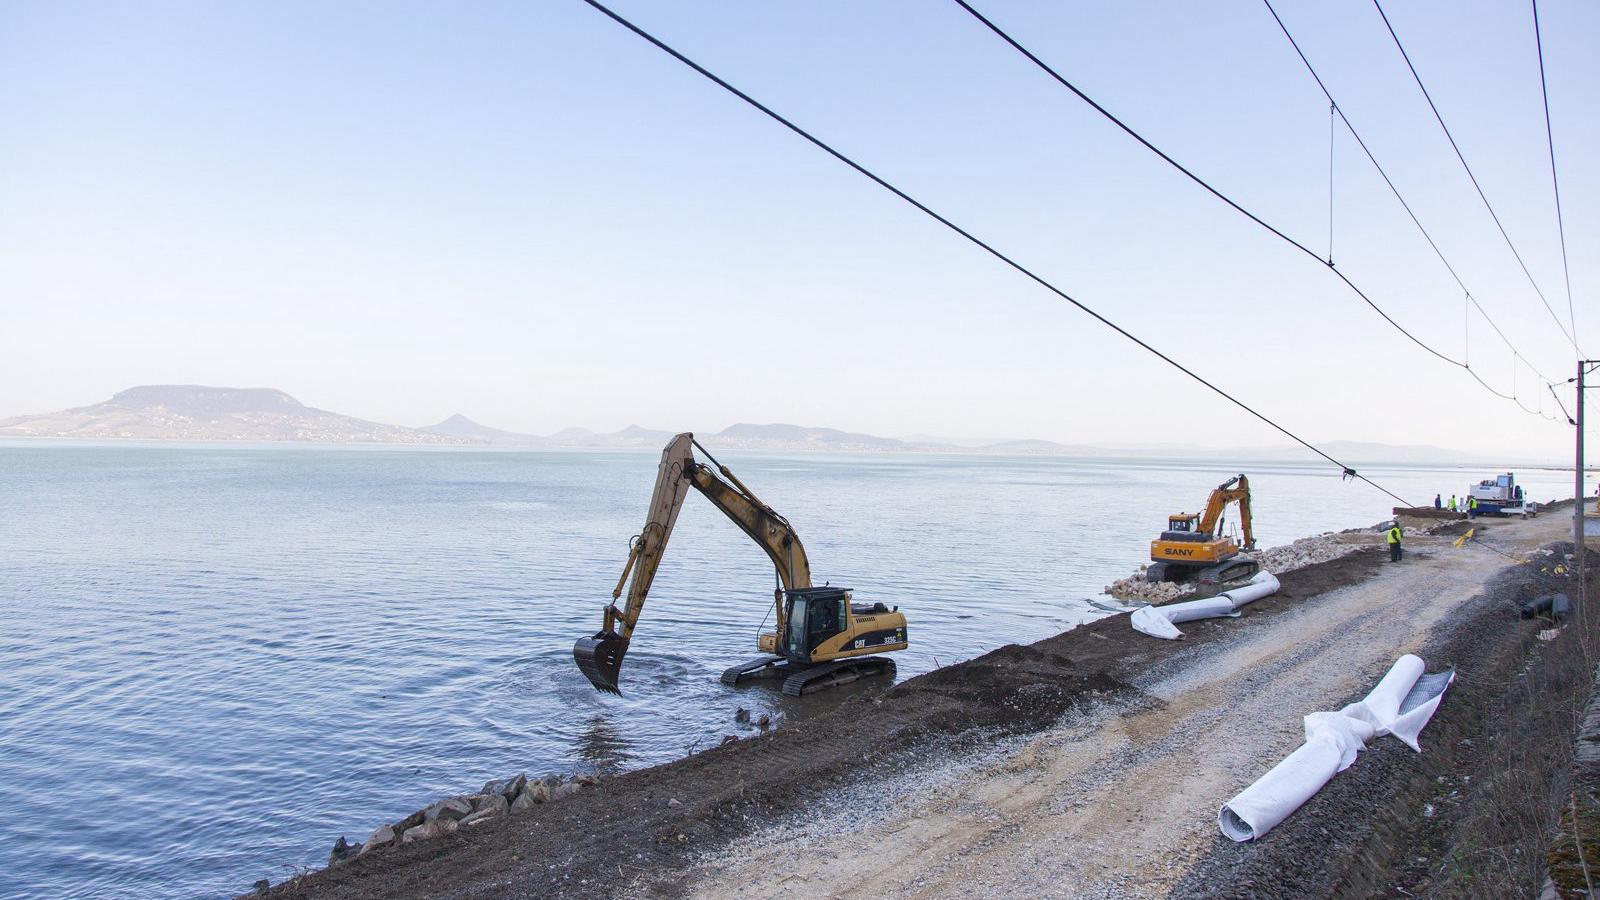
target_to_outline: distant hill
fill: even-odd
[[[378,423],[306,406],[282,391],[268,388],[233,388],[192,385],[147,385],[124,390],[103,403],[51,413],[0,420],[0,436],[96,439],[119,438],[218,441],[296,441],[346,443],[366,442],[579,449],[660,449],[675,432],[631,425],[617,432],[600,433],[584,428],[568,428],[544,437],[486,426],[459,413],[421,429]],[[1046,440],[958,439],[921,435],[905,440],[830,428],[777,423],[737,423],[715,433],[699,433],[707,447],[798,452],[916,452],[1140,458],[1209,459],[1223,463],[1303,459],[1304,452],[1295,447],[1211,448],[1175,443],[1103,445],[1064,444]],[[1434,446],[1331,441],[1321,445],[1338,459],[1354,462],[1426,463],[1439,464],[1486,462],[1483,457]]]
[[[1064,454],[1082,455],[1085,448],[1070,446],[1047,440],[1032,439],[1004,441],[985,445],[977,449],[989,452],[1001,453]]]
[[[112,438],[217,441],[305,441],[343,443],[462,443],[461,439],[393,425],[377,423],[309,407],[282,391],[264,388],[245,389],[191,385],[150,385],[130,388],[101,403],[52,413],[0,420],[0,436],[100,439]]]
[[[734,448],[761,449],[878,450],[907,450],[916,448],[904,441],[865,434],[841,431],[836,429],[779,424],[762,425],[742,423],[730,426],[712,437],[718,446]]]
[[[661,448],[675,432],[648,429],[635,425],[631,425],[619,431],[602,434],[583,428],[566,428],[547,437],[536,439],[541,446],[572,448],[605,449]]]
[[[514,445],[543,444],[545,439],[532,435],[521,434],[485,426],[460,414],[455,414],[434,425],[422,427],[418,430],[426,433],[473,442]]]

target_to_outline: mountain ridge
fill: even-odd
[[[140,385],[118,392],[106,401],[56,412],[0,419],[0,437],[75,439],[113,439],[415,444],[570,449],[658,449],[674,432],[632,424],[609,434],[575,426],[547,435],[526,434],[485,425],[459,412],[419,429],[375,422],[308,406],[275,388],[233,388],[198,385]],[[1297,456],[1294,448],[1207,448],[1177,443],[1119,444],[1066,444],[1041,439],[979,440],[917,436],[901,439],[831,428],[778,423],[737,422],[717,432],[701,433],[705,441],[727,449],[845,452],[919,452],[1096,457],[1145,456],[1268,459]],[[1330,441],[1322,445],[1332,453],[1360,461],[1460,463],[1486,462],[1485,458],[1428,445],[1396,445],[1351,441]]]

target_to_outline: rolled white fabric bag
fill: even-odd
[[[1280,589],[1280,583],[1272,573],[1263,570],[1255,574],[1247,585],[1221,593],[1218,597],[1228,597],[1235,611],[1246,605],[1275,593]]]
[[[1183,633],[1174,627],[1175,623],[1222,616],[1238,616],[1241,607],[1278,591],[1280,586],[1278,580],[1269,572],[1261,571],[1256,574],[1247,585],[1207,598],[1160,606],[1142,607],[1131,614],[1130,623],[1134,629],[1151,636],[1169,640],[1182,639]]]
[[[1378,735],[1391,734],[1420,753],[1419,735],[1439,706],[1445,691],[1454,680],[1454,669],[1426,676],[1424,662],[1416,655],[1406,654],[1396,662],[1367,697],[1343,710],[1344,714],[1367,721],[1375,727]]]
[[[1224,834],[1235,841],[1256,840],[1310,799],[1336,774],[1352,764],[1369,739],[1390,733],[1420,753],[1417,737],[1436,710],[1455,675],[1453,669],[1427,676],[1421,658],[1408,654],[1396,661],[1364,699],[1337,712],[1315,712],[1303,718],[1307,743],[1219,809],[1218,824]]]
[[[1130,615],[1130,623],[1134,629],[1151,636],[1170,640],[1183,638],[1183,633],[1174,627],[1174,623],[1223,616],[1239,616],[1231,601],[1227,597],[1219,596],[1166,605],[1141,607]]]
[[[1219,812],[1218,823],[1224,834],[1235,841],[1256,840],[1285,819],[1319,791],[1339,772],[1349,767],[1375,730],[1371,724],[1334,712],[1318,712],[1305,717],[1306,742],[1266,774],[1225,804]]]
[[[1327,741],[1306,742],[1266,774],[1224,805],[1219,812],[1218,821],[1222,832],[1234,841],[1256,840],[1286,818],[1313,796],[1340,770],[1341,749],[1336,743]]]
[[[1359,718],[1364,718],[1379,729],[1379,734],[1385,733],[1398,716],[1401,703],[1424,672],[1425,666],[1423,660],[1412,654],[1405,654],[1398,659],[1363,700],[1346,708],[1343,713]]]
[[[1436,711],[1447,688],[1452,684],[1456,674],[1454,668],[1440,673],[1420,675],[1400,702],[1397,715],[1384,725],[1383,732],[1390,734],[1420,753],[1419,735]]]

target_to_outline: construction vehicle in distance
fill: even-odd
[[[1200,515],[1182,513],[1169,517],[1168,529],[1151,543],[1151,564],[1146,571],[1146,579],[1150,582],[1199,580],[1202,584],[1215,584],[1253,577],[1261,569],[1258,562],[1240,553],[1256,549],[1252,526],[1250,489],[1247,477],[1241,473],[1218,486],[1209,496],[1204,513]],[[1228,504],[1238,502],[1243,545],[1222,534],[1223,516]]]
[[[1538,504],[1531,501],[1525,501],[1522,487],[1516,484],[1514,473],[1505,473],[1470,486],[1468,491],[1469,501],[1477,500],[1476,515],[1505,516],[1518,515],[1528,517],[1538,514]]]
[[[796,696],[873,675],[895,672],[893,660],[873,654],[902,650],[908,646],[905,615],[882,604],[858,605],[847,587],[813,586],[809,561],[800,539],[788,521],[763,502],[688,433],[675,435],[663,451],[658,476],[644,527],[631,541],[629,557],[612,596],[615,602],[627,587],[627,602],[621,609],[613,602],[604,609],[602,629],[591,637],[578,640],[573,648],[576,665],[597,689],[619,694],[620,667],[689,487],[695,488],[764,550],[775,566],[780,586],[774,590],[776,630],[760,634],[757,646],[764,655],[727,669],[720,679],[728,685],[754,679],[782,679],[782,692]],[[717,466],[715,471],[695,458],[696,447]]]

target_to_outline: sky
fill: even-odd
[[[0,2],[0,417],[90,404],[137,383],[280,387],[307,404],[380,421],[422,426],[458,412],[495,427],[545,434],[569,426],[714,431],[734,422],[787,422],[877,433],[1253,447],[1287,440],[725,93],[578,0],[502,3]],[[1175,173],[949,2],[615,2],[615,9],[1298,435],[1559,457],[1570,451],[1572,428],[1522,411],[1405,339],[1327,271]],[[1370,5],[1283,0],[1276,6],[1339,102],[1486,311],[1528,360],[1521,365],[1474,311],[1347,133],[1333,135],[1332,251],[1336,266],[1406,328],[1532,408],[1557,413],[1532,368],[1558,381],[1572,376],[1575,353],[1518,268]],[[1147,137],[1257,214],[1321,253],[1329,246],[1329,107],[1260,2],[1026,2],[975,0],[974,5]],[[1562,321],[1567,315],[1529,7],[1499,0],[1390,0],[1389,15],[1506,228]],[[1549,0],[1540,5],[1579,344],[1600,357],[1599,178],[1593,148],[1600,133],[1600,4]]]

